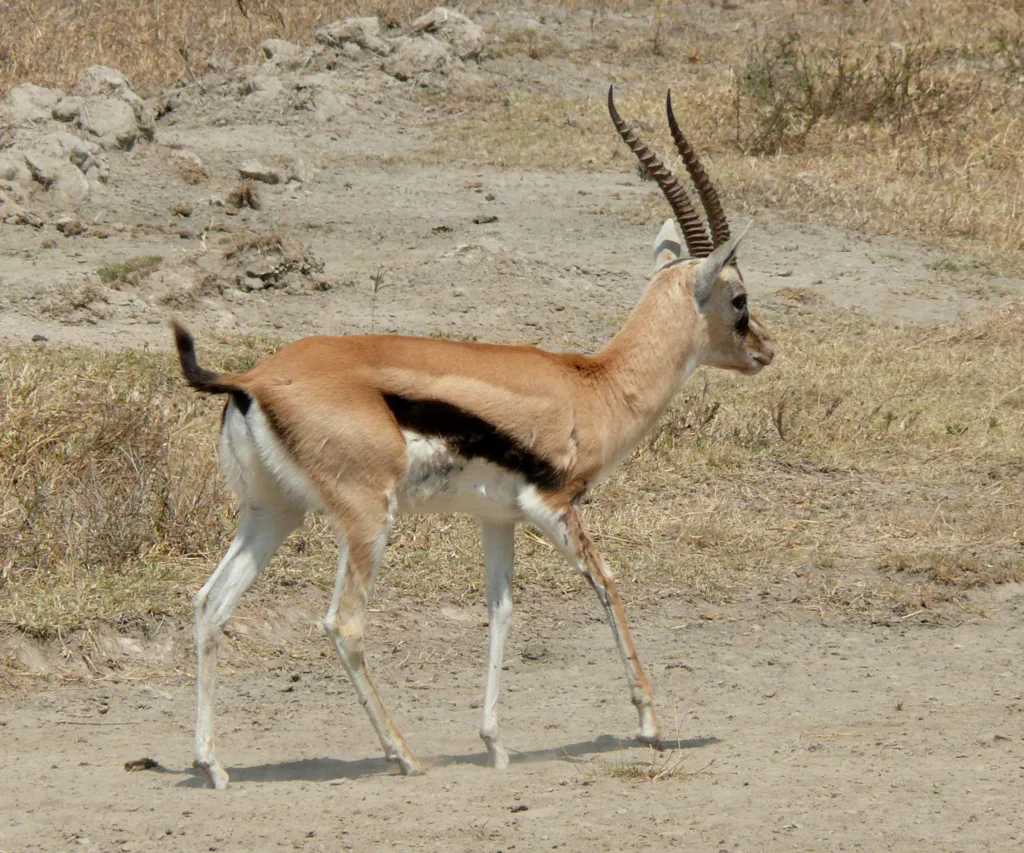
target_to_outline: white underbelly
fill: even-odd
[[[520,493],[529,486],[523,477],[482,459],[468,459],[454,453],[444,441],[405,431],[407,462],[406,475],[398,485],[396,511],[401,514],[462,513],[495,520],[517,520],[523,516],[519,506]]]

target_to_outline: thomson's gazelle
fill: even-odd
[[[624,663],[642,742],[658,743],[659,729],[651,691],[635,650],[614,580],[581,522],[578,504],[586,489],[632,451],[652,428],[684,381],[701,364],[755,375],[774,357],[768,334],[750,314],[729,228],[715,192],[666,104],[673,137],[708,216],[710,232],[675,178],[618,116],[609,90],[609,110],[618,131],[662,189],[674,212],[656,241],[656,272],[634,312],[608,345],[595,355],[557,354],[526,346],[505,346],[397,336],[310,337],[295,342],[244,373],[219,373],[199,367],[191,334],[175,324],[176,343],[185,380],[199,391],[227,395],[220,440],[221,466],[242,507],[238,531],[225,557],[194,600],[198,662],[196,761],[214,787],[225,788],[229,777],[214,754],[213,709],[218,644],[229,615],[287,535],[313,510],[328,513],[336,524],[340,554],[335,587],[325,625],[387,755],[408,775],[422,772],[422,766],[404,741],[366,670],[363,647],[364,614],[395,513],[470,513],[481,520],[491,641],[480,733],[495,768],[507,767],[508,755],[499,740],[496,709],[504,645],[512,609],[513,531],[519,521],[535,525],[591,584],[604,607]],[[678,223],[689,252],[683,257],[674,224]]]

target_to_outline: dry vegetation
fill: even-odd
[[[889,1],[876,3],[774,3],[751,7],[737,27],[708,28],[705,4],[655,4],[645,37],[628,39],[611,23],[596,17],[591,37],[566,52],[579,62],[603,61],[624,70],[612,73],[624,113],[664,151],[664,87],[673,86],[677,114],[724,187],[730,207],[771,208],[848,227],[903,235],[1000,256],[1001,265],[1019,266],[1015,253],[1024,246],[1024,221],[1018,208],[1024,189],[1024,130],[1018,118],[1024,99],[1024,9],[1018,0],[985,3]],[[463,116],[438,143],[437,155],[449,156],[453,147],[475,161],[526,168],[622,168],[630,153],[609,134],[602,92],[585,99],[474,87],[464,92],[461,104],[445,97],[444,107]]]
[[[206,73],[212,64],[254,60],[259,42],[272,36],[307,43],[312,41],[314,28],[342,16],[377,13],[387,25],[403,23],[438,4],[425,0],[211,0],[172,0],[168,2],[140,2],[136,0],[81,0],[71,3],[54,3],[50,0],[0,0],[0,19],[5,23],[0,33],[0,95],[24,80],[60,88],[71,88],[85,69],[97,63],[116,67],[143,90],[167,84],[179,78],[192,78]]]
[[[969,250],[1001,253],[1001,263],[1014,266],[1024,235],[1018,200],[1024,193],[1024,128],[1017,119],[1024,100],[1024,22],[1020,0],[985,2],[886,0],[882,2],[781,2],[750,6],[718,26],[709,26],[707,3],[561,0],[550,5],[591,10],[589,36],[570,46],[546,29],[509,29],[494,55],[522,53],[540,60],[555,56],[622,67],[616,81],[629,89],[622,106],[646,131],[661,130],[663,86],[675,87],[677,110],[735,203],[775,207],[842,225],[960,245]],[[56,4],[39,0],[0,1],[0,94],[22,80],[70,88],[86,66],[99,63],[118,67],[143,90],[204,74],[212,64],[253,60],[260,40],[273,36],[309,43],[317,25],[344,15],[377,13],[386,25],[397,26],[435,5],[435,0],[229,0],[144,3],[117,0]],[[627,154],[608,132],[600,94],[583,101],[524,92],[472,89],[442,97],[446,110],[465,116],[444,135],[438,154],[449,159],[454,148],[477,161],[524,167],[604,167]],[[648,20],[642,36],[627,36],[603,11],[629,9]],[[481,1],[454,4],[469,12],[504,5]]]
[[[771,317],[781,343],[778,364],[755,382],[706,371],[692,380],[655,436],[597,492],[586,513],[601,545],[633,596],[681,594],[720,602],[749,587],[789,597],[791,587],[809,607],[841,605],[893,618],[955,600],[969,587],[1024,578],[1024,540],[1019,511],[1023,499],[1024,392],[1018,366],[1024,362],[1024,304],[1014,304],[967,323],[931,329],[888,328],[848,314],[795,323]],[[0,539],[7,544],[0,560],[0,621],[41,635],[69,629],[91,619],[126,620],[165,613],[180,614],[226,545],[233,524],[214,459],[219,402],[201,400],[182,386],[170,357],[31,347],[0,355],[0,443]],[[476,530],[466,519],[404,519],[397,528],[382,576],[384,586],[419,596],[454,598],[479,595],[482,576]],[[257,589],[299,582],[329,587],[334,561],[330,530],[318,520],[293,537]],[[527,530],[519,540],[519,584],[573,592],[579,584],[545,542]],[[268,352],[269,342],[247,338],[227,341],[207,359],[236,369]]]

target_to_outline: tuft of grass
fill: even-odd
[[[118,284],[127,284],[135,286],[161,265],[163,257],[152,255],[146,255],[119,262],[113,262],[101,265],[96,271],[97,275],[103,283],[116,288]]]
[[[651,747],[646,761],[632,761],[627,758],[625,753],[620,753],[613,761],[597,760],[589,765],[596,774],[630,782],[647,782],[651,783],[692,778],[706,772],[710,766],[711,762],[696,770],[690,770],[685,767],[686,755],[677,750],[667,750],[662,753]]]
[[[261,193],[257,185],[252,182],[242,182],[232,189],[225,200],[228,207],[237,210],[246,207],[259,211],[262,207]]]

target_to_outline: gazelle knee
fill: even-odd
[[[360,668],[363,664],[363,643],[361,626],[350,621],[345,623],[336,612],[330,612],[324,620],[325,631],[334,643],[346,667],[350,668]]]

